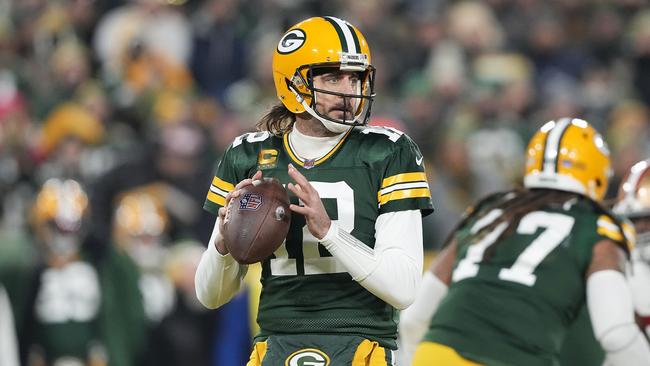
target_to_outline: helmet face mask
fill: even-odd
[[[314,85],[314,78],[319,75],[326,73],[346,72],[340,68],[338,64],[318,64],[314,65],[309,65],[299,68],[294,79],[305,85],[310,92],[309,95],[300,95],[312,101],[309,106],[316,116],[331,122],[349,126],[366,125],[370,116],[371,106],[374,96],[373,90],[374,86],[374,67],[370,66],[364,71],[353,71],[359,73],[359,87],[356,93],[343,93],[323,88],[319,88]],[[317,107],[319,101],[318,94],[335,96],[341,99],[341,104],[345,106],[351,105],[354,109],[354,113],[353,118],[347,118],[347,113],[344,114],[342,119],[336,119],[320,111]]]
[[[607,145],[598,132],[584,120],[564,118],[556,121],[551,121],[542,126],[530,141],[527,151],[527,158],[524,185],[528,188],[547,188],[579,193],[589,197],[597,202],[601,202],[605,195],[611,174],[609,151]]]
[[[631,219],[650,217],[650,159],[634,164],[623,180],[618,193],[617,201],[613,208],[614,212]]]
[[[370,50],[364,37],[354,26],[342,20],[332,17],[318,17],[308,19],[292,27],[281,39],[274,55],[273,64],[274,80],[278,97],[288,110],[295,114],[308,113],[328,127],[335,123],[346,128],[367,124],[371,113],[371,107],[374,97],[375,68],[370,64]],[[360,90],[355,95],[314,87],[314,77],[323,70],[346,72],[359,72]],[[353,105],[356,109],[354,115],[348,118],[346,112],[341,120],[330,116],[316,108],[318,94],[340,97],[346,105]]]
[[[52,178],[45,182],[38,193],[31,211],[31,218],[36,236],[44,247],[48,257],[66,260],[73,258],[79,250],[83,239],[86,233],[86,223],[89,203],[88,198],[84,190],[78,182],[73,180],[63,180]]]

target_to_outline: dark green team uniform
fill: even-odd
[[[48,268],[41,264],[33,267],[10,268],[11,272],[4,272],[0,267],[0,281],[12,290],[13,300],[22,307],[14,309],[20,342],[23,363],[27,364],[28,353],[40,356],[46,364],[53,364],[60,358],[74,358],[85,361],[90,357],[103,358],[112,366],[138,366],[146,346],[147,321],[137,280],[140,275],[134,263],[125,255],[109,249],[100,264],[85,259],[59,268]]]
[[[335,148],[321,159],[313,161],[302,161],[292,149],[287,135],[280,137],[264,132],[246,134],[237,138],[222,158],[212,183],[204,208],[214,214],[225,202],[225,195],[240,181],[251,176],[260,168],[265,177],[274,177],[284,184],[291,182],[286,168],[290,162],[306,177],[318,192],[331,219],[337,220],[340,227],[373,249],[375,241],[375,221],[379,215],[390,212],[419,209],[426,215],[433,210],[420,152],[409,137],[393,129],[373,127],[351,129]],[[304,218],[294,213],[286,241],[272,256],[262,262],[262,291],[257,319],[261,329],[258,340],[274,334],[339,334],[360,335],[379,342],[381,346],[395,349],[397,310],[369,292],[356,282],[307,229]],[[297,197],[291,197],[292,203],[297,203]]]
[[[451,286],[434,317],[424,340],[443,344],[452,347],[464,358],[488,365],[558,365],[558,356],[567,329],[577,316],[585,302],[585,275],[590,263],[593,245],[604,239],[614,240],[626,248],[627,243],[618,222],[588,199],[578,196],[557,207],[545,207],[541,210],[527,213],[516,223],[501,223],[479,237],[474,235],[501,215],[499,207],[513,195],[499,194],[484,200],[456,233],[458,249]],[[503,238],[495,240],[503,230]]]
[[[587,306],[584,305],[577,318],[569,329],[567,335],[564,340],[559,356],[559,361],[561,366],[572,366],[576,365],[585,366],[602,366],[605,359],[605,353],[600,344],[595,337],[589,316]]]

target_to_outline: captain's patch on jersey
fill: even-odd
[[[330,360],[329,356],[322,351],[317,349],[311,348],[306,349],[302,349],[293,353],[287,358],[285,362],[285,366],[330,366]]]
[[[258,158],[258,169],[267,169],[276,168],[277,162],[278,150],[274,149],[261,149]]]

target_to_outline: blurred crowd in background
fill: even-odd
[[[469,203],[480,197],[521,181],[525,143],[542,123],[564,116],[587,119],[604,135],[612,151],[614,175],[607,198],[613,198],[619,179],[633,163],[650,155],[650,7],[644,0],[505,0],[461,1],[427,0],[0,0],[0,284],[9,294],[23,359],[31,366],[74,361],[72,354],[95,366],[110,358],[110,365],[237,365],[236,357],[248,355],[249,326],[246,294],[228,310],[204,311],[194,298],[193,273],[216,219],[201,210],[220,153],[241,133],[253,130],[258,119],[276,102],[270,62],[277,42],[288,26],[314,15],[334,15],[354,23],[368,39],[377,71],[376,96],[371,124],[395,127],[412,135],[425,156],[436,213],[425,220],[425,247],[436,249]],[[76,350],[70,331],[85,340],[83,351]],[[49,349],[65,349],[54,357]],[[149,346],[159,352],[143,352]]]

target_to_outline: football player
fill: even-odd
[[[613,210],[617,214],[625,217],[631,221],[636,232],[635,248],[632,252],[630,269],[628,273],[628,280],[634,295],[633,297],[639,322],[650,338],[650,159],[636,163],[632,167],[620,186],[618,198]]]
[[[625,220],[623,228],[627,230],[635,245],[626,268],[626,276],[632,292],[632,297],[637,316],[637,322],[649,335],[650,313],[650,258],[648,250],[649,239],[648,241],[650,210],[650,179],[648,174],[650,160],[645,160],[635,164],[624,178],[619,188],[619,193],[613,208],[613,212]],[[560,364],[568,366],[577,365],[610,365],[605,360],[605,354],[595,338],[587,310],[583,309],[577,319],[572,325],[563,344],[560,356]],[[636,241],[634,234],[636,228]]]
[[[400,329],[405,352],[415,350],[412,365],[556,365],[558,353],[568,326],[576,317],[586,301],[595,335],[612,365],[650,365],[650,347],[635,323],[631,294],[624,275],[624,267],[630,244],[618,219],[600,204],[606,191],[610,172],[609,150],[599,133],[584,120],[564,118],[544,125],[533,137],[528,146],[524,188],[491,195],[472,208],[451,235],[445,247],[425,274],[418,297],[413,305],[402,314]]]
[[[421,276],[422,260],[422,216],[433,211],[421,153],[409,136],[395,129],[366,126],[371,112],[375,73],[366,39],[354,25],[334,17],[314,17],[294,25],[283,35],[274,53],[273,72],[279,103],[258,124],[261,132],[245,134],[235,139],[221,160],[207,196],[205,208],[218,216],[212,237],[199,265],[195,278],[197,296],[206,307],[215,308],[229,301],[240,287],[246,267],[237,263],[229,254],[221,235],[226,204],[240,193],[239,189],[264,176],[278,178],[292,193],[292,222],[286,240],[274,254],[262,262],[262,289],[257,320],[262,330],[256,337],[249,365],[347,364],[372,365],[394,364],[398,310],[407,307],[414,299]]]
[[[105,365],[107,361],[103,335],[100,329],[102,297],[100,272],[96,266],[86,258],[82,250],[82,244],[87,228],[87,220],[89,207],[86,192],[77,181],[52,178],[45,182],[38,193],[31,212],[31,219],[36,239],[43,255],[42,261],[34,270],[34,279],[25,320],[21,336],[23,363],[28,365],[51,364],[83,365],[88,364]]]
[[[0,329],[0,365],[15,366],[20,366],[18,354],[18,342],[15,330],[15,326],[14,317],[10,301],[4,286],[0,282],[0,324],[4,324]]]

